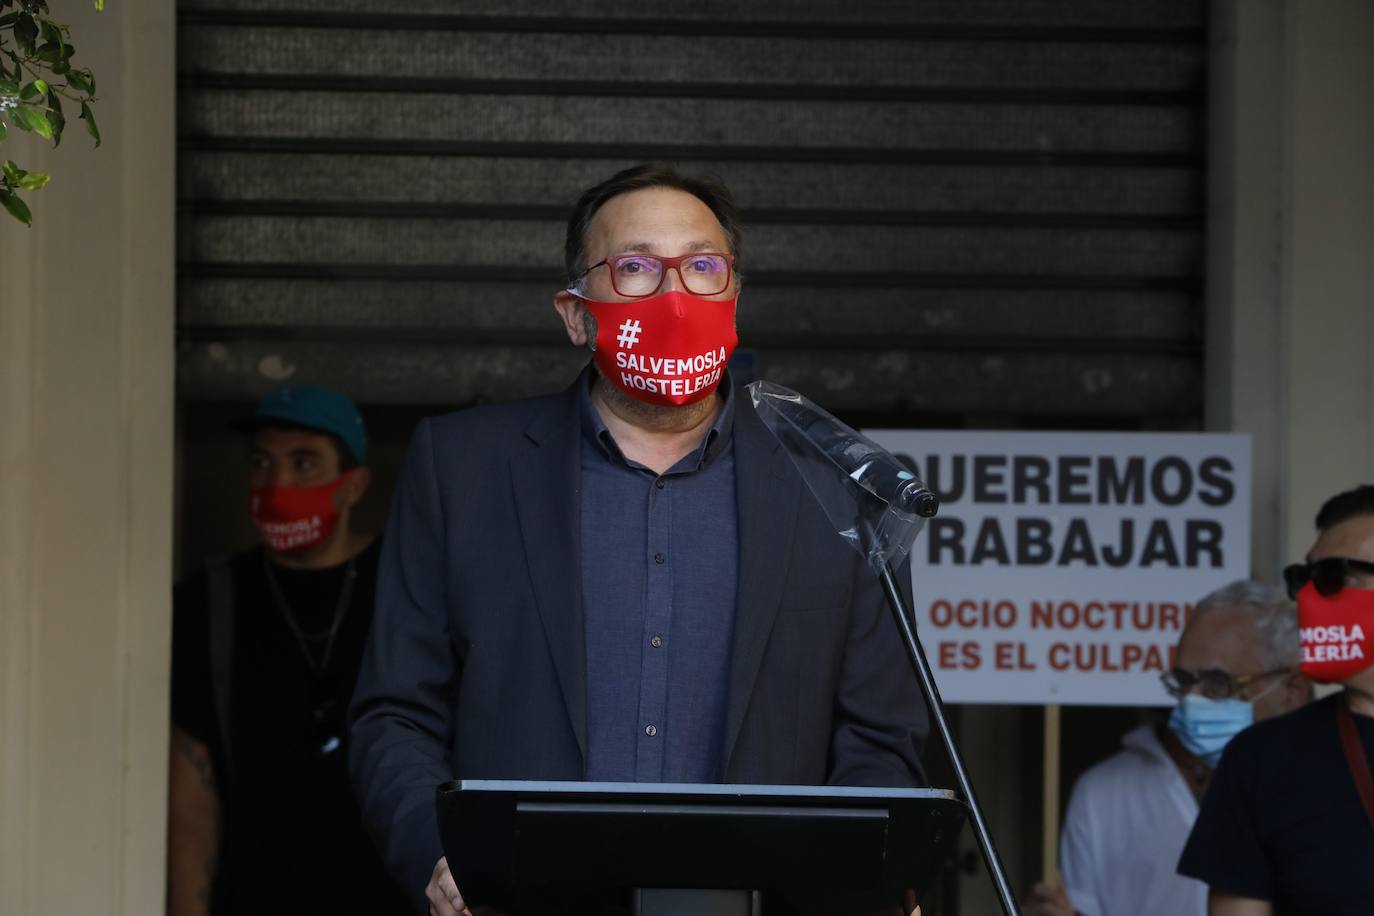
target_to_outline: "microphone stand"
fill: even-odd
[[[789,388],[760,380],[747,386],[756,410],[764,403],[769,409],[759,411],[760,417],[787,450],[803,479],[842,535],[847,535],[856,487],[861,501],[857,527],[863,553],[880,579],[916,677],[971,814],[975,835],[1005,916],[1021,916],[1004,868],[944,713],[943,704],[931,669],[915,634],[915,624],[880,546],[883,541],[864,507],[872,508],[874,499],[893,511],[927,518],[937,514],[939,500],[918,478],[873,442]],[[825,458],[822,464],[812,464],[817,453]],[[834,485],[846,488],[844,495],[837,496]]]
[[[954,770],[959,789],[963,794],[970,809],[974,831],[990,877],[994,885],[1005,916],[1020,916],[1020,911],[1012,893],[1003,864],[996,848],[985,818],[944,713],[943,703],[930,666],[922,648],[915,635],[913,619],[887,562],[875,559],[873,563],[881,581],[919,685],[926,699],[935,725]]]

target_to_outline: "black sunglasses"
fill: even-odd
[[[1312,582],[1320,595],[1328,597],[1342,591],[1351,572],[1360,572],[1374,576],[1374,562],[1342,557],[1331,557],[1312,562],[1298,563],[1287,566],[1282,572],[1290,598],[1296,599],[1298,593],[1307,582]]]

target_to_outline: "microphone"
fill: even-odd
[[[792,389],[760,379],[746,386],[758,417],[779,442],[837,532],[876,568],[905,557],[924,522],[938,513],[939,499],[911,468],[889,452]]]
[[[899,462],[892,454],[832,417],[816,416],[803,430],[837,466],[862,487],[899,510],[926,518],[935,517],[939,508],[939,498],[910,470]]]
[[[940,509],[940,500],[923,482],[888,451],[828,413],[799,399],[787,405],[799,432],[810,440],[854,482],[901,512],[932,518]]]

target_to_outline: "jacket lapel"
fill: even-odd
[[[739,549],[738,585],[728,692],[722,772],[726,772],[745,716],[765,650],[779,606],[791,552],[800,493],[800,479],[788,466],[790,459],[758,417],[745,389],[738,389],[734,433]]]
[[[580,422],[576,384],[560,399],[550,401],[550,408],[527,427],[525,448],[516,451],[511,460],[513,493],[532,586],[575,736],[585,765],[586,755],[586,655],[580,560]]]

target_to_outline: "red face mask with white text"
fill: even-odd
[[[250,512],[262,539],[274,553],[289,553],[309,549],[321,543],[331,535],[337,526],[340,515],[334,496],[349,478],[351,470],[330,483],[312,487],[263,486],[250,490]]]
[[[602,377],[641,402],[659,406],[682,406],[704,400],[718,387],[738,340],[735,328],[735,299],[713,300],[678,291],[669,291],[645,298],[620,303],[583,299],[598,326],[593,357]]]
[[[1336,683],[1345,681],[1374,664],[1374,589],[1346,587],[1329,596],[1322,596],[1312,582],[1307,582],[1298,593],[1297,598],[1302,658],[1301,671],[1317,683]]]

